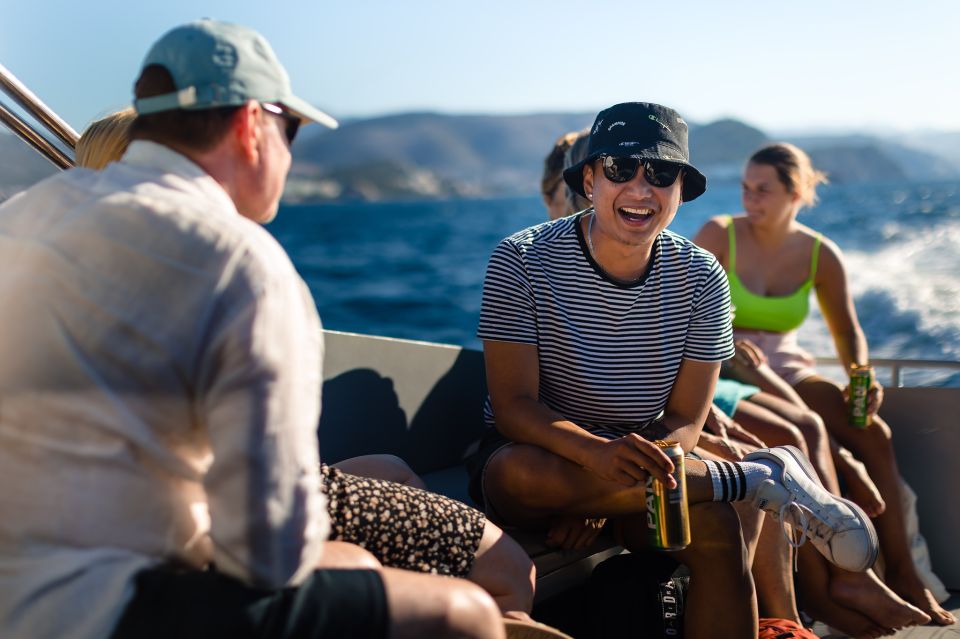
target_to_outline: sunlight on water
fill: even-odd
[[[269,229],[284,244],[314,295],[327,328],[480,347],[474,335],[486,262],[495,244],[506,235],[545,219],[539,197],[507,199],[408,203],[367,203],[286,207]],[[844,252],[851,290],[874,357],[960,360],[960,184],[945,183],[928,185],[833,185],[823,190],[821,204],[799,220],[831,238]],[[689,237],[711,216],[739,211],[739,190],[734,184],[712,188],[702,198],[682,206],[670,228]],[[813,313],[800,332],[800,342],[815,355],[832,356],[833,344],[815,302]],[[937,373],[926,378],[937,384],[950,375]],[[960,385],[960,375],[953,375],[950,385]]]

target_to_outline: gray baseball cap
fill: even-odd
[[[331,128],[338,128],[336,120],[293,94],[288,75],[265,38],[255,31],[243,26],[206,19],[174,28],[161,37],[151,48],[143,62],[141,70],[151,65],[160,65],[170,73],[178,90],[171,93],[135,100],[134,106],[139,114],[149,114],[177,109],[196,110],[242,105],[249,100],[279,104],[301,119],[316,122]]]

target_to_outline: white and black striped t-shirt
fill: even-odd
[[[531,344],[538,346],[540,401],[584,429],[618,434],[634,431],[656,418],[665,408],[682,360],[719,361],[733,357],[733,347],[729,291],[725,273],[713,255],[668,230],[657,236],[648,270],[636,283],[622,284],[609,278],[590,255],[579,223],[584,213],[531,227],[504,239],[493,252],[486,274],[478,333],[480,339]],[[489,398],[484,409],[488,424],[494,424]]]

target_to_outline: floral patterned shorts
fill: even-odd
[[[397,483],[347,474],[336,468],[321,465],[322,486],[327,497],[331,526],[330,540],[354,543],[372,553],[384,566],[464,578],[471,570],[485,526],[485,515],[461,502],[433,493]]]

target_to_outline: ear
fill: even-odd
[[[231,129],[235,144],[244,160],[252,164],[258,162],[260,153],[260,141],[263,135],[262,126],[264,121],[261,108],[259,104],[251,100],[238,109],[233,117]]]
[[[583,180],[583,189],[585,194],[592,194],[594,191],[594,179],[595,175],[592,164],[588,163],[584,165],[582,170]]]

